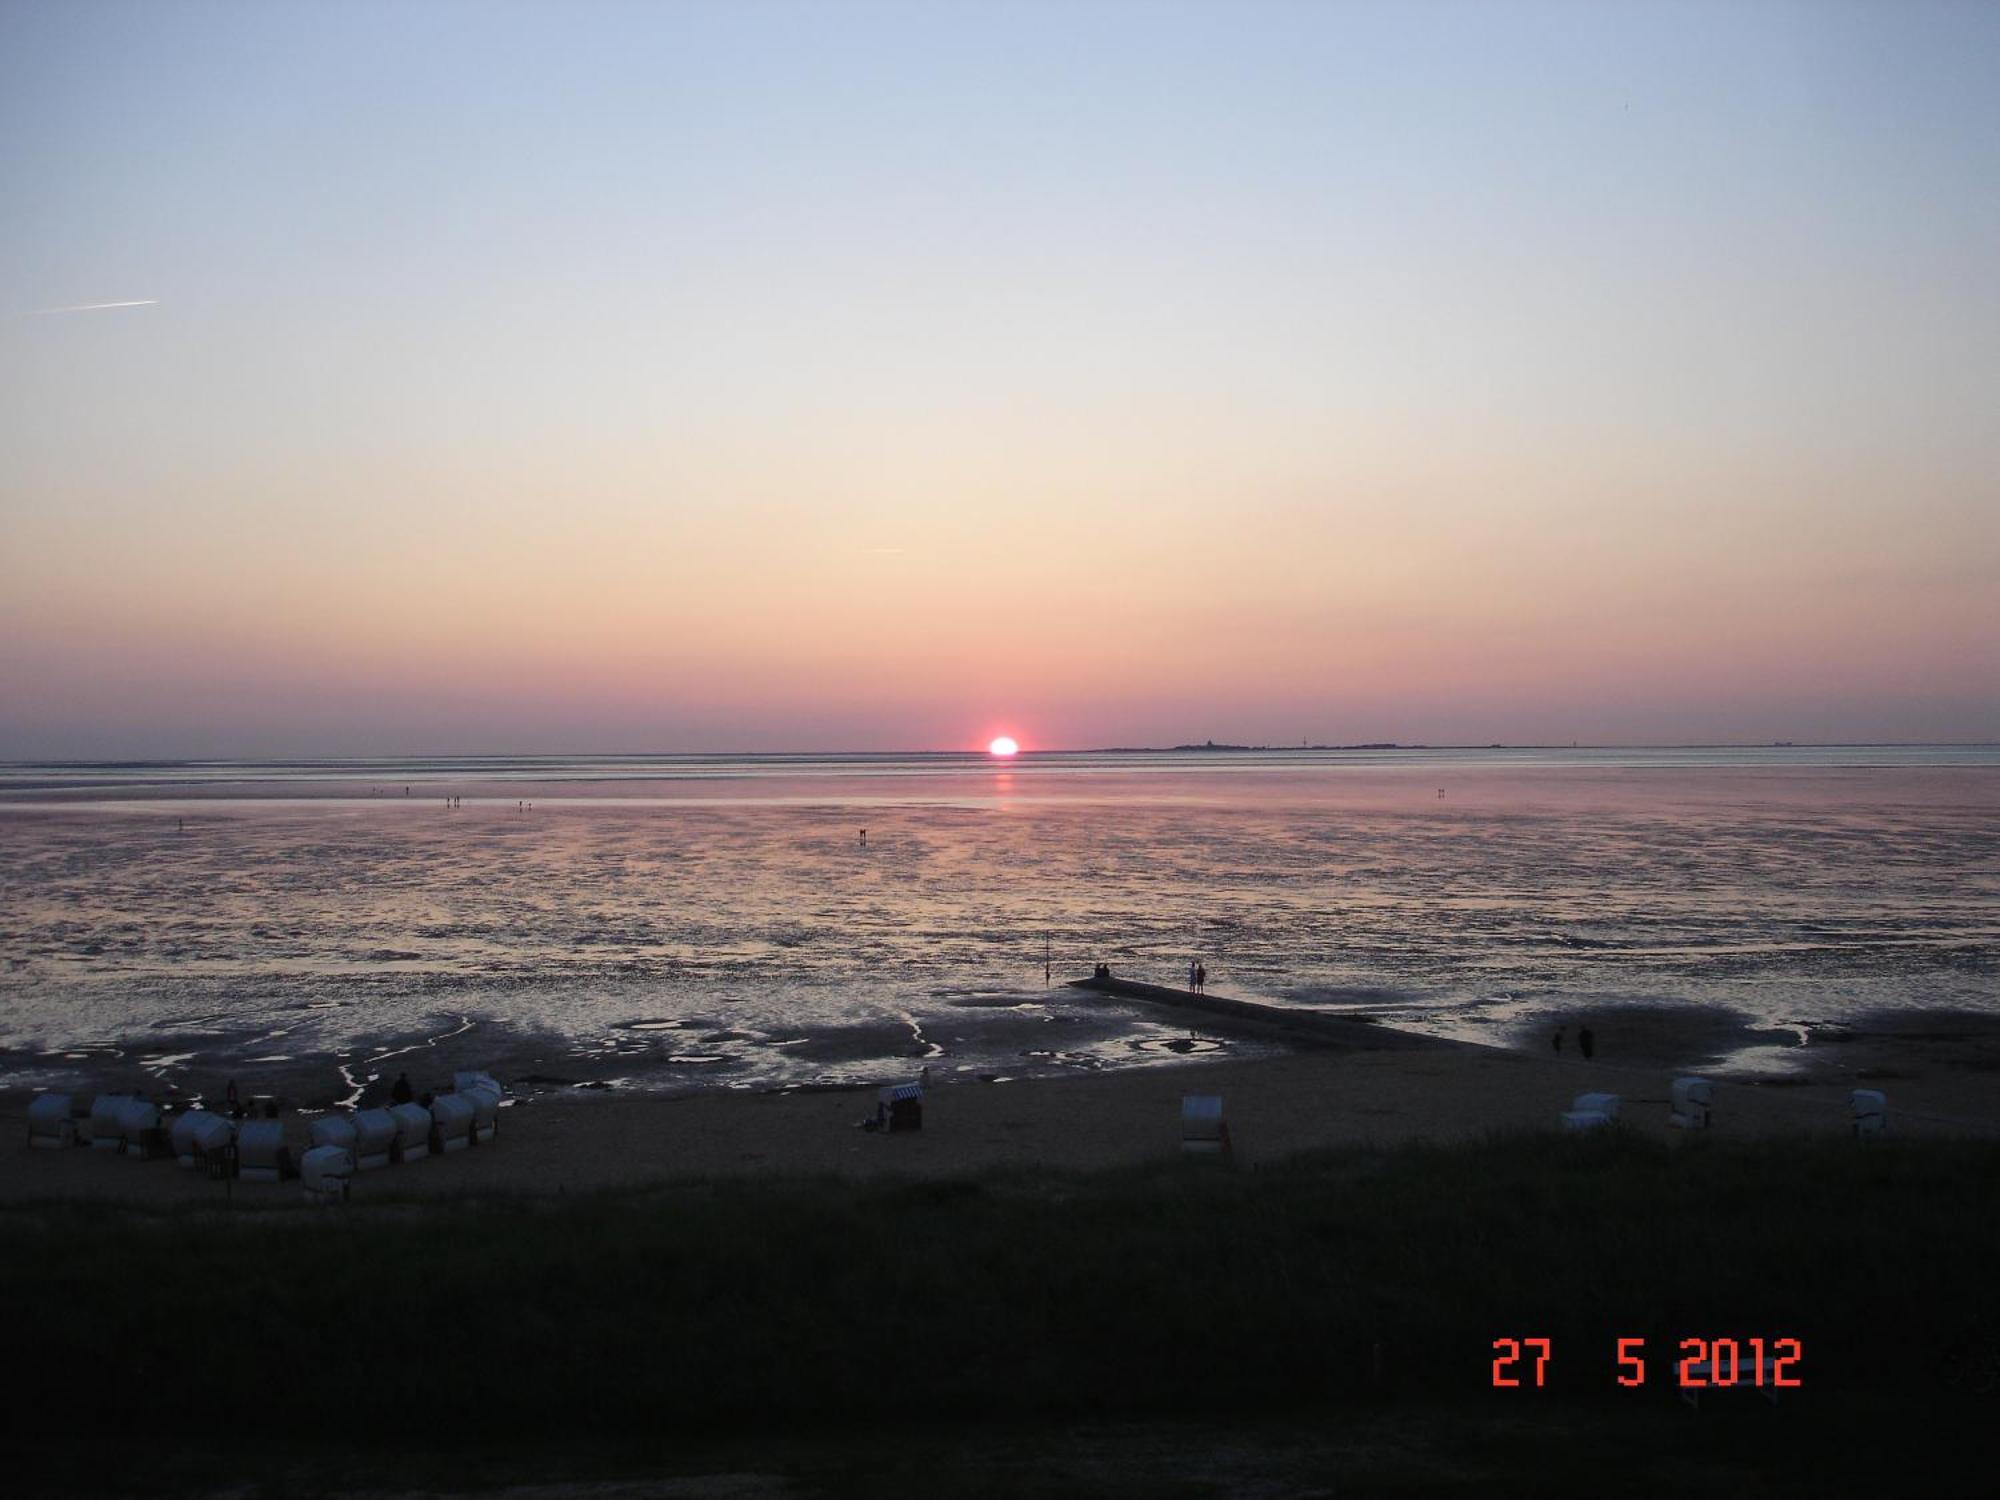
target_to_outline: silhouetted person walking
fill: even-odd
[[[1206,973],[1205,964],[1197,963],[1195,971],[1195,988],[1198,993],[1205,993]]]
[[[1555,1054],[1560,1056],[1563,1050],[1566,1027],[1558,1026],[1555,1031],[1552,1038],[1552,1047]]]
[[[1578,1047],[1583,1058],[1587,1061],[1594,1056],[1594,1035],[1588,1025],[1580,1027],[1578,1038]]]
[[[391,1102],[398,1105],[410,1103],[413,1099],[413,1089],[406,1073],[399,1073],[391,1089]]]

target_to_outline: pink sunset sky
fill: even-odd
[[[1010,732],[1028,749],[1185,742],[1662,742],[2000,739],[2000,367],[1998,11],[1964,6],[1656,6],[24,6],[0,19],[0,757],[969,748]]]

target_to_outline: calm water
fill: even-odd
[[[171,1081],[211,1068],[309,1071],[359,1081],[415,1045],[562,1078],[669,1087],[855,1081],[910,1067],[1003,1076],[1249,1053],[1278,1044],[1236,1036],[1195,1041],[1164,1017],[1044,989],[1045,952],[1059,981],[1108,960],[1121,972],[1170,982],[1199,954],[1219,992],[1364,1011],[1419,1029],[1491,1040],[1562,1010],[1650,1005],[1739,1012],[1767,1025],[1845,1020],[1883,1009],[2000,1009],[2000,750],[1815,748],[1744,751],[1483,751],[1030,757],[1004,770],[973,757],[719,757],[0,768],[0,1084],[59,1082],[115,1056]]]

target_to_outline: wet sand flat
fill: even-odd
[[[386,1068],[482,1066],[501,1075],[652,1089],[858,1085],[913,1060],[959,1075],[1050,1076],[1148,1065],[1189,1019],[1049,985],[1109,962],[1119,976],[1176,985],[1199,957],[1217,994],[1369,1016],[1390,1027],[1488,1044],[1586,1015],[1605,1037],[1635,1008],[1733,1015],[1744,1047],[1784,1046],[1787,1031],[1856,1027],[1875,1014],[1994,1010],[2000,900],[2000,751],[1840,752],[1451,754],[1388,764],[1346,757],[1072,756],[997,771],[969,763],[574,765],[550,782],[495,783],[489,766],[267,767],[233,796],[192,796],[209,781],[195,768],[75,768],[54,778],[91,801],[51,801],[0,766],[0,1089],[100,1089],[122,1067],[132,1085],[213,1096],[230,1079],[305,1107],[344,1100]],[[1201,1021],[1231,1060],[1247,1060],[1257,1043]]]

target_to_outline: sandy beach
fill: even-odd
[[[358,1176],[353,1201],[502,1194],[554,1195],[725,1175],[951,1176],[1000,1169],[1088,1170],[1174,1157],[1179,1149],[1179,1099],[1187,1092],[1222,1095],[1240,1167],[1319,1148],[1423,1140],[1448,1143],[1506,1130],[1552,1129],[1575,1094],[1602,1090],[1624,1098],[1623,1125],[1652,1136],[1681,1137],[1668,1126],[1671,1068],[1534,1055],[1428,1040],[1412,1050],[1321,1049],[1286,1057],[997,1084],[953,1083],[931,1090],[921,1132],[887,1136],[858,1129],[874,1098],[862,1091],[763,1094],[705,1090],[680,1097],[624,1097],[587,1091],[518,1101],[504,1112],[497,1144]],[[164,1161],[142,1162],[80,1150],[29,1150],[25,1145],[25,1099],[15,1098],[2,1115],[18,1144],[0,1155],[0,1205],[58,1197],[163,1206],[222,1200],[225,1185]],[[1846,1084],[1717,1082],[1715,1137],[1847,1134]],[[1894,1133],[1909,1136],[2000,1134],[2000,1093],[1979,1069],[1938,1069],[1868,1084],[1888,1091]],[[296,1204],[298,1186],[236,1183],[229,1190],[239,1204]],[[285,1116],[295,1150],[303,1147],[308,1116]]]

